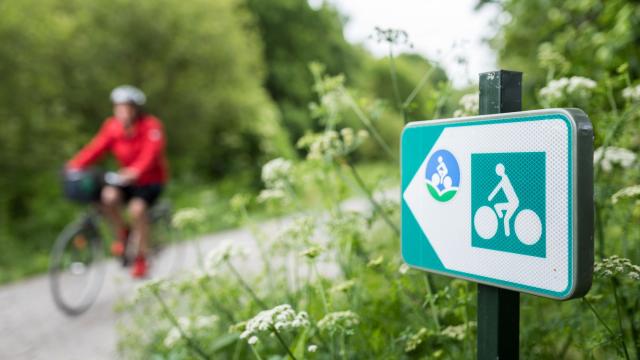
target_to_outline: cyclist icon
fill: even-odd
[[[510,219],[516,211],[519,206],[519,199],[515,191],[509,178],[505,172],[504,164],[500,163],[496,165],[496,174],[502,178],[489,196],[487,201],[492,201],[501,189],[507,198],[507,203],[498,203],[494,205],[495,212],[497,213],[498,217],[503,219],[504,232],[507,237],[510,236]]]
[[[436,168],[437,172],[433,174],[431,182],[437,186],[442,185],[445,190],[446,190],[452,187],[452,180],[450,176],[448,176],[448,169],[444,161],[442,156],[438,156],[437,160],[438,164]]]
[[[508,201],[494,204],[492,208],[488,206],[482,206],[476,212],[473,219],[473,225],[476,231],[482,238],[487,240],[495,237],[498,229],[498,218],[503,219],[503,227],[504,233],[507,238],[511,235],[511,229],[510,224],[512,216],[517,213],[514,225],[516,236],[518,240],[527,245],[533,245],[541,238],[542,232],[542,226],[540,218],[535,212],[529,209],[525,209],[518,212],[520,201],[518,196],[508,176],[502,163],[498,163],[495,168],[495,172],[500,178],[500,180],[487,199],[490,203],[501,190]]]

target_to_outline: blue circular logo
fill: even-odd
[[[458,191],[460,179],[460,172],[458,163],[453,154],[446,150],[442,149],[434,152],[428,160],[426,168],[426,185],[432,197],[438,201],[445,202],[451,200]]]

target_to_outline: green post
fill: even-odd
[[[477,345],[477,354],[479,360],[492,359],[518,359],[519,355],[519,292],[478,284],[478,307],[477,324],[478,328]],[[499,70],[480,74],[479,85],[480,92],[479,99],[479,111],[481,115],[521,111],[522,107],[522,72]]]

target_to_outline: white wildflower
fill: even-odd
[[[258,337],[256,336],[252,336],[247,340],[249,341],[247,341],[249,345],[255,345],[258,341]]]
[[[208,253],[205,259],[205,267],[207,271],[211,271],[224,262],[229,260],[234,257],[242,257],[247,255],[246,249],[231,240],[224,240],[214,249]]]
[[[258,202],[265,203],[263,202],[277,201],[285,200],[287,195],[285,191],[279,188],[274,188],[276,189],[265,189],[261,191],[257,198]]]
[[[640,195],[640,184],[636,185],[635,185],[624,188],[620,190],[613,195],[611,199],[612,199],[613,204],[615,204],[622,198],[626,198],[635,197]]]
[[[164,338],[163,343],[165,347],[170,348],[174,346],[181,338],[181,335],[179,329],[175,327],[172,327]]]
[[[320,134],[308,134],[302,137],[298,142],[298,146],[302,148],[308,148],[307,160],[319,160],[332,161],[337,158],[345,156],[354,151],[361,145],[368,136],[367,132],[363,130],[356,132],[352,129],[348,128],[344,128],[338,132],[332,130],[326,131]]]
[[[636,281],[640,279],[640,266],[634,264],[628,259],[613,255],[613,256],[606,258],[599,262],[596,262],[594,266],[594,274],[596,277],[605,278],[614,277],[620,275],[625,275],[629,278]]]
[[[291,173],[293,166],[292,162],[283,158],[276,158],[266,163],[262,168],[261,177],[267,188],[274,189],[281,189],[286,187],[291,181]]]
[[[542,99],[548,102],[553,103],[560,101],[569,96],[579,96],[586,97],[590,95],[592,90],[596,88],[597,84],[594,80],[584,77],[574,76],[570,78],[565,77],[550,81],[547,85],[540,90],[539,94]]]
[[[205,220],[206,216],[205,212],[203,210],[195,208],[184,208],[176,212],[172,219],[172,224],[175,228],[179,229],[183,229],[192,226],[200,224]]]
[[[341,311],[339,312],[335,312],[329,313],[317,323],[318,327],[321,331],[325,331],[332,334],[337,333],[341,333],[347,335],[353,335],[355,327],[359,324],[359,316],[355,313],[351,311]]]
[[[318,347],[317,345],[313,344],[312,344],[308,346],[307,350],[311,353],[315,353],[317,351]]]
[[[628,87],[624,89],[623,88],[622,95],[623,97],[628,100],[634,102],[640,101],[640,83],[639,85]]]
[[[405,263],[403,263],[399,268],[399,269],[400,274],[405,274],[409,271],[410,267]]]
[[[293,310],[291,306],[286,304],[276,306],[272,309],[262,311],[254,317],[246,322],[244,331],[241,333],[240,338],[244,339],[248,338],[250,340],[261,333],[273,334],[277,330],[278,332],[307,327],[309,326],[308,314],[304,311],[297,313]]]
[[[602,171],[609,172],[613,169],[614,165],[619,165],[623,168],[629,168],[635,162],[637,155],[633,152],[627,149],[623,148],[610,146],[605,149],[602,146],[594,151],[594,164],[596,165],[600,164]]]
[[[470,94],[467,94],[461,97],[459,104],[461,108],[455,111],[453,116],[456,117],[468,116],[477,115],[479,111],[479,93],[478,92]]]

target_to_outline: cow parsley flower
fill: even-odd
[[[172,225],[177,229],[183,229],[191,226],[195,226],[201,224],[205,220],[206,216],[205,212],[201,209],[193,208],[185,208],[177,211],[172,219]]]
[[[613,255],[612,257],[606,258],[599,262],[596,262],[594,266],[594,273],[596,277],[605,278],[609,278],[621,275],[625,275],[629,278],[636,281],[640,281],[640,266],[634,264],[628,259]]]
[[[623,188],[614,194],[611,199],[612,199],[613,204],[615,204],[622,198],[629,198],[633,197],[640,196],[640,183],[639,185],[635,185]]]
[[[407,273],[410,269],[410,268],[406,263],[402,263],[399,268],[399,273],[403,275]]]
[[[280,157],[267,162],[262,168],[261,177],[263,181],[268,188],[280,189],[286,187],[291,181],[291,173],[293,166],[292,162]]]
[[[278,188],[276,189],[265,189],[261,191],[257,198],[258,202],[260,202],[281,201],[286,199],[287,195],[286,191]]]
[[[205,267],[207,271],[211,271],[222,263],[231,259],[235,257],[243,257],[247,255],[246,249],[231,240],[228,239],[223,241],[214,249],[208,253],[205,259]]]
[[[318,322],[318,328],[323,331],[333,334],[338,333],[346,335],[353,335],[355,327],[359,324],[359,316],[355,313],[351,311],[341,311],[339,312],[335,312],[329,313]]]
[[[338,158],[346,156],[357,149],[364,141],[368,137],[368,133],[364,130],[360,130],[356,132],[350,128],[344,128],[339,132],[332,130],[326,131],[320,134],[308,134],[302,137],[298,143],[298,147],[303,148],[308,148],[307,160],[319,160],[332,161]]]
[[[547,85],[540,90],[539,94],[542,99],[550,103],[556,103],[570,96],[586,97],[590,95],[592,90],[596,88],[597,84],[594,80],[584,77],[575,76],[568,78],[565,77],[550,81]]]
[[[304,311],[296,313],[289,304],[283,304],[277,306],[272,309],[262,311],[254,317],[246,322],[245,328],[239,338],[252,340],[251,339],[256,336],[260,335],[261,333],[272,334],[276,331],[280,332],[285,331],[308,327],[309,325],[308,314]]]
[[[414,350],[427,339],[429,335],[431,335],[429,331],[425,328],[421,327],[417,333],[413,334],[407,339],[404,350],[406,352],[410,352]]]
[[[623,97],[628,100],[634,102],[640,101],[640,85],[635,85],[637,86],[631,86],[624,89],[623,88],[622,95]]]
[[[453,115],[455,117],[459,117],[477,115],[479,111],[479,92],[475,92],[477,93],[467,94],[461,97],[459,104],[461,108],[455,111]]]
[[[632,166],[638,156],[635,153],[627,149],[623,148],[610,146],[605,148],[601,147],[594,151],[594,162],[595,166],[599,163],[602,170],[609,173],[613,169],[614,165],[618,165],[624,168],[628,168]]]

